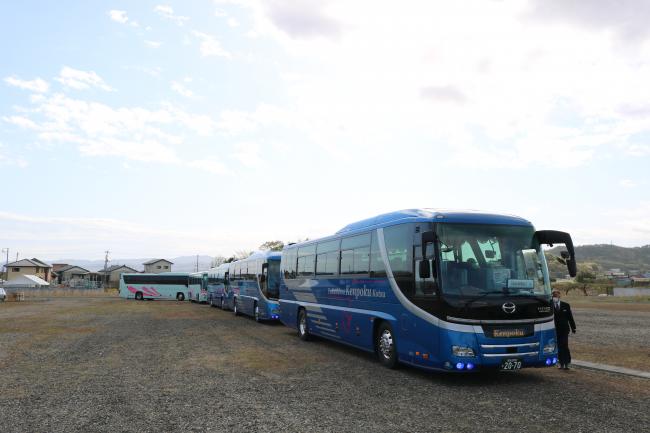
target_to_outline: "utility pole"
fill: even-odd
[[[102,289],[103,287],[104,289],[108,282],[107,270],[107,266],[109,259],[109,255],[110,251],[106,250],[105,253],[104,273],[102,281]]]
[[[5,281],[8,277],[8,264],[9,252],[9,248],[4,248],[3,247],[2,252],[6,252],[6,256],[5,273]]]
[[[199,255],[197,255],[196,258],[196,268],[195,272],[198,272],[199,270]]]

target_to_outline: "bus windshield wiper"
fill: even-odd
[[[488,291],[472,298],[468,299],[463,306],[464,308],[468,308],[471,304],[478,300],[483,298],[488,295],[493,294],[509,294],[509,292],[505,292],[502,290],[495,290],[491,291]]]

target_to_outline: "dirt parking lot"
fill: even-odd
[[[221,431],[278,432],[447,432],[526,431],[623,432],[646,431],[649,424],[650,385],[649,381],[577,369],[566,372],[554,369],[526,370],[513,374],[449,375],[428,373],[405,367],[395,371],[384,369],[368,354],[322,340],[302,343],[293,331],[280,325],[262,325],[218,309],[186,303],[125,301],[121,299],[54,299],[0,305],[0,432],[58,431],[63,432]],[[591,338],[585,328],[591,315],[577,310],[580,337]]]

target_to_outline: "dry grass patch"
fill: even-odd
[[[644,349],[631,347],[619,348],[594,346],[586,344],[572,342],[571,347],[572,357],[576,359],[634,369],[643,371],[650,372],[650,349]]]

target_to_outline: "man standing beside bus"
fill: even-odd
[[[571,360],[571,356],[568,343],[569,333],[571,332],[575,334],[576,330],[576,326],[572,314],[571,309],[569,304],[560,300],[561,296],[561,292],[557,290],[552,291],[553,300],[554,318],[557,340],[559,364],[559,368],[566,370],[568,370]]]

